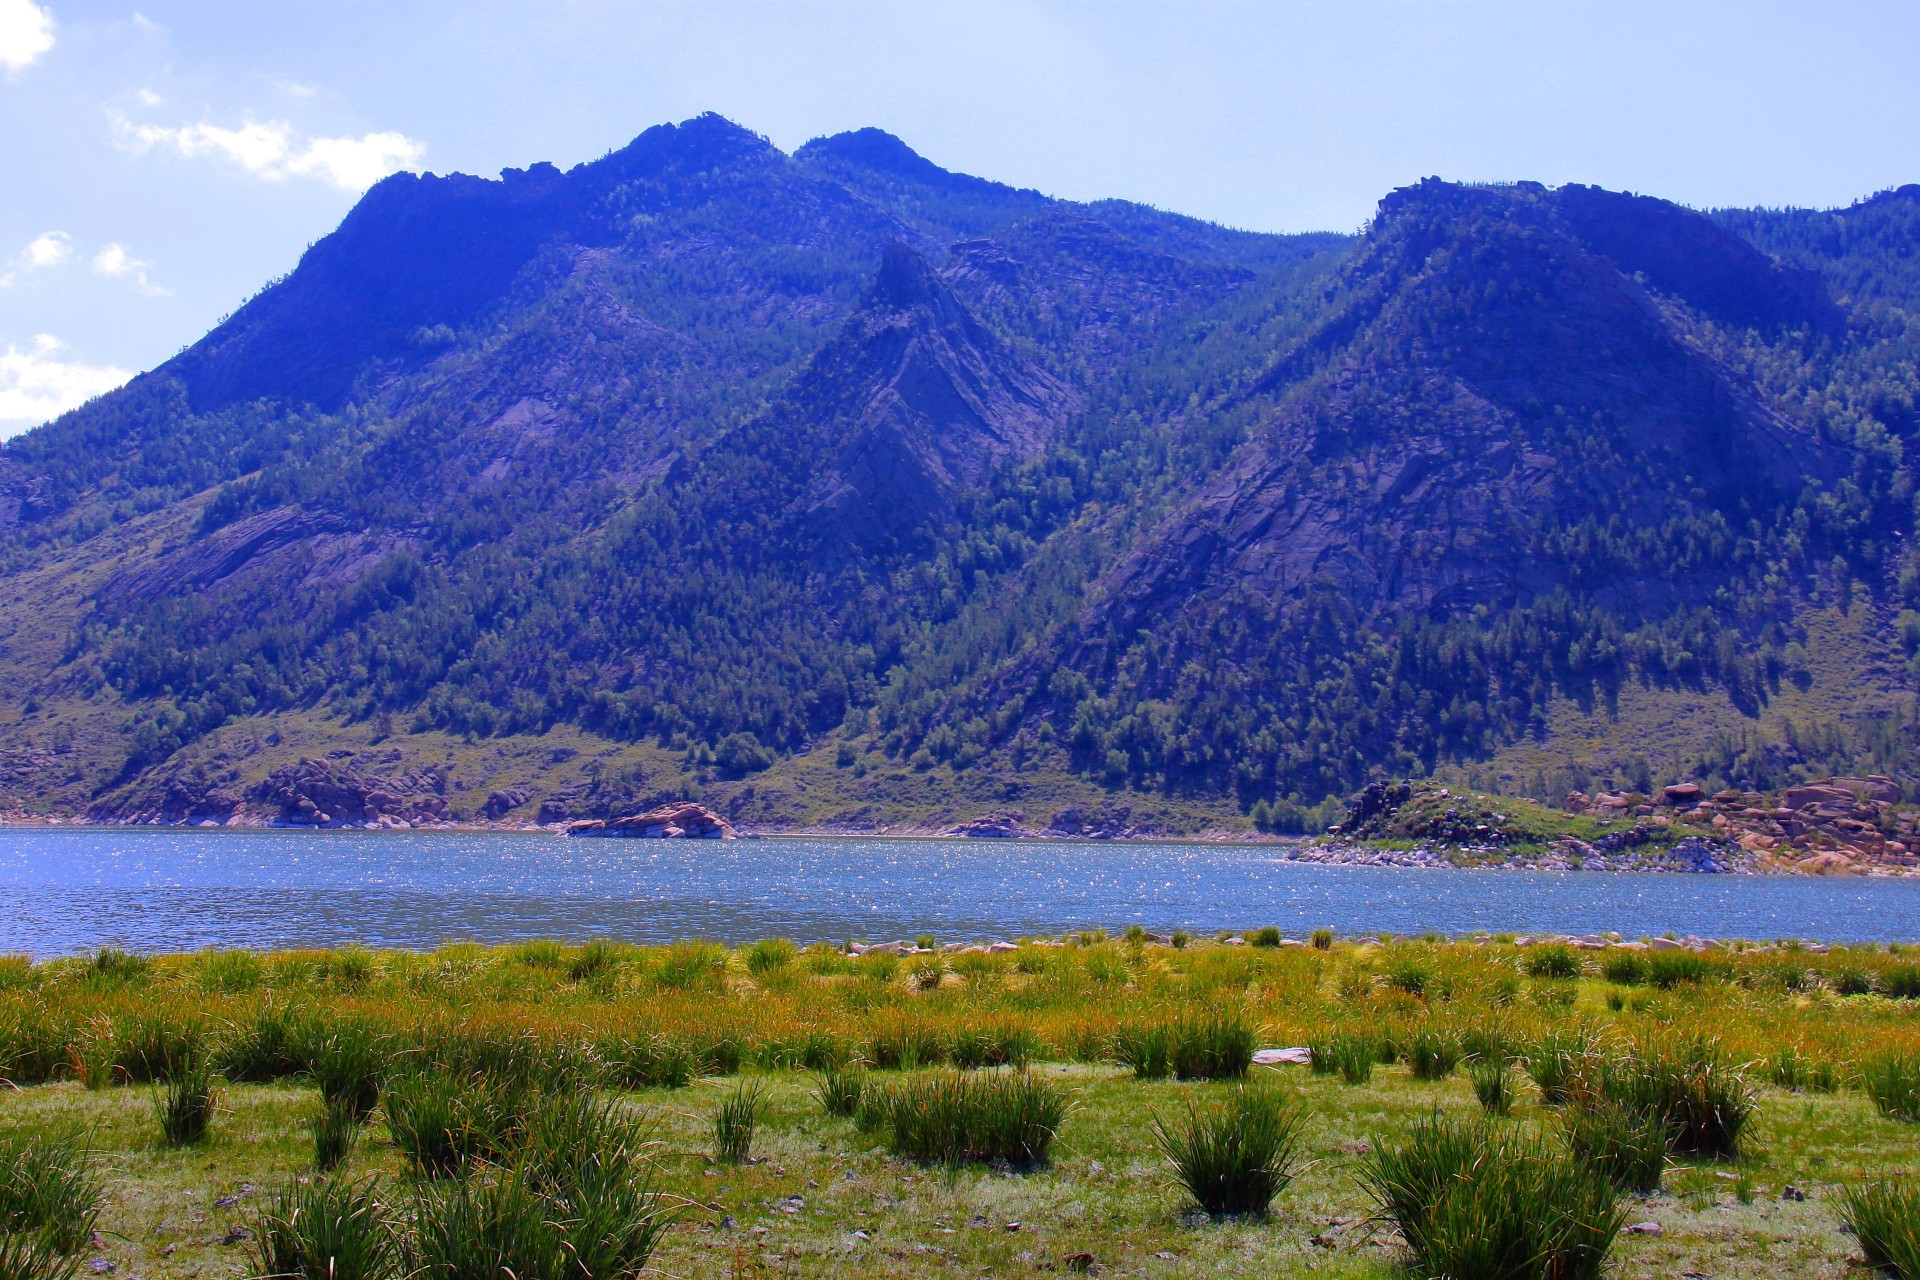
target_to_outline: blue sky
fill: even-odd
[[[1423,177],[1595,182],[1701,205],[1836,205],[1920,177],[1920,6],[1913,3],[1614,3],[1375,0],[1245,3],[1030,0],[761,1],[433,0],[180,1],[0,0],[0,435],[14,432],[169,356],[294,263],[382,173],[401,167],[488,173],[546,158],[564,166],[605,153],[652,124],[715,109],[790,149],[816,135],[877,124],[945,166],[1075,198],[1126,197],[1241,226],[1279,230],[1357,227],[1386,189]]]

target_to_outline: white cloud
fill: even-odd
[[[64,232],[50,231],[37,237],[27,245],[20,255],[23,263],[28,269],[45,269],[62,265],[70,259],[72,254],[70,237]]]
[[[115,367],[86,365],[72,358],[71,349],[51,335],[40,334],[25,352],[9,344],[0,358],[0,437],[12,435],[47,421],[129,380],[132,372]]]
[[[145,272],[149,264],[132,256],[126,247],[116,242],[110,242],[95,254],[91,263],[92,269],[96,274],[117,278],[131,278],[143,292],[157,296],[166,296],[168,291],[152,283]]]
[[[337,187],[352,191],[364,190],[388,175],[401,170],[416,170],[424,153],[424,145],[395,131],[368,133],[360,138],[323,138],[311,140],[304,152],[289,162],[289,171],[298,174],[323,177]]]
[[[54,45],[54,26],[51,12],[28,0],[0,0],[0,65],[11,71],[23,70]]]
[[[150,108],[162,105],[164,101],[161,95],[148,88],[142,88],[137,91],[137,96],[142,104]]]
[[[118,125],[124,141],[138,151],[160,146],[190,158],[209,157],[223,160],[271,181],[297,176],[318,178],[346,191],[361,191],[395,171],[416,169],[424,153],[425,145],[396,132],[376,132],[357,137],[303,139],[287,122],[247,122],[234,129],[206,123],[173,128],[122,121]]]

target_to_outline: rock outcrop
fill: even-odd
[[[308,759],[274,770],[255,790],[255,798],[277,806],[275,825],[318,827],[403,827],[450,822],[452,815],[445,795],[446,779],[436,770],[413,771],[391,777],[361,773],[348,759]]]
[[[644,813],[606,820],[585,820],[567,823],[562,829],[563,835],[579,837],[722,839],[738,839],[738,834],[726,820],[700,804],[683,801],[660,806]]]

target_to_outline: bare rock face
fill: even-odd
[[[738,834],[727,821],[700,804],[688,801],[681,801],[660,806],[641,814],[606,820],[585,820],[566,824],[562,834],[583,837],[723,839],[738,839]]]
[[[523,789],[516,787],[490,793],[483,807],[482,813],[489,821],[498,821],[508,813],[526,804],[531,796]]]
[[[433,770],[415,771],[392,777],[360,773],[348,759],[322,760],[310,758],[275,770],[255,789],[257,798],[277,805],[279,825],[326,827],[406,826],[450,821],[444,776]]]
[[[89,815],[91,820],[118,823],[201,826],[230,824],[242,818],[242,797],[231,787],[231,777],[211,776],[203,769],[196,767],[177,774],[156,779],[152,786],[134,800],[130,809],[97,810]]]
[[[945,831],[943,835],[976,838],[1017,838],[1034,834],[1025,825],[1023,815],[1018,813],[1004,813],[979,816]]]

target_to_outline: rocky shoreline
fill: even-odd
[[[1313,844],[1293,848],[1283,855],[1286,860],[1312,864],[1447,869],[1487,869],[1702,874],[1766,874],[1775,869],[1754,854],[1733,844],[1690,838],[1664,849],[1628,848],[1610,852],[1585,842],[1565,841],[1544,850],[1518,850],[1498,845],[1425,845],[1404,849],[1382,849],[1356,843]]]

